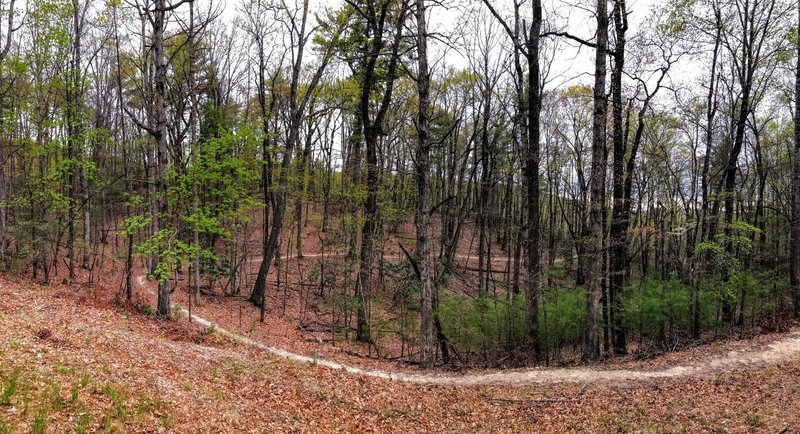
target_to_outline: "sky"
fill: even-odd
[[[482,14],[481,19],[493,19],[481,0],[438,0],[428,2],[429,22],[429,31],[448,36],[451,41],[446,44],[433,38],[429,40],[434,66],[441,67],[443,62],[457,68],[468,68],[468,62],[463,46],[464,38],[460,35],[474,30],[474,16]],[[563,39],[557,40],[551,38],[547,44],[557,44],[551,69],[550,80],[546,87],[561,87],[576,83],[590,83],[592,78],[594,51]],[[549,26],[550,30],[564,30],[586,39],[592,39],[594,35],[595,19],[592,11],[595,7],[595,2],[591,0],[543,0],[545,26]],[[629,35],[633,34],[646,25],[651,9],[662,2],[658,0],[630,0],[627,6],[629,14]],[[242,0],[224,0],[222,19],[232,22],[240,6]],[[339,8],[343,0],[309,0],[311,11]],[[513,3],[509,0],[491,0],[496,10],[505,17],[511,18]],[[303,0],[283,0],[290,4],[295,1],[299,7]],[[507,38],[501,37],[499,42],[507,44]],[[522,6],[524,12],[531,2],[528,2]]]

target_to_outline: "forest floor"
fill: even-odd
[[[123,307],[113,301],[116,290],[109,285],[56,284],[42,287],[22,279],[0,276],[0,432],[491,432],[797,432],[800,425],[800,337],[798,330],[737,341],[729,341],[645,360],[625,359],[582,368],[543,368],[502,372],[412,374],[406,370],[354,374],[328,367],[322,357],[301,358],[266,349],[266,342],[227,333],[221,326],[189,322],[185,314],[180,321],[160,321],[140,313],[144,290],[137,295],[140,303]],[[409,381],[387,380],[384,374]]]

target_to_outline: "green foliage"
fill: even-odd
[[[319,287],[330,288],[337,284],[338,274],[337,266],[333,260],[326,259],[321,267],[318,265],[314,265],[309,271],[307,277],[307,281],[316,283]]]
[[[122,234],[125,236],[134,236],[140,233],[141,230],[146,228],[150,225],[151,221],[150,216],[140,215],[134,215],[127,218],[122,222]]]
[[[153,308],[151,306],[147,305],[142,308],[142,313],[150,317],[155,316],[155,312]]]
[[[201,254],[200,263],[200,272],[208,275],[211,280],[214,281],[226,276],[230,276],[233,270],[233,266],[230,261],[230,257],[210,255],[206,250],[202,256]]]
[[[178,219],[160,218],[161,229],[135,245],[137,256],[158,256],[158,264],[151,277],[164,283],[178,270],[190,265],[194,258],[199,258],[206,273],[213,279],[229,275],[232,268],[228,262],[217,257],[209,240],[219,239],[225,241],[232,239],[232,232],[249,220],[251,211],[255,203],[251,193],[258,174],[254,161],[245,157],[257,144],[260,137],[246,126],[230,131],[224,128],[224,122],[219,119],[207,121],[206,137],[197,145],[195,158],[182,174],[173,169],[168,176],[167,200],[172,214]],[[126,234],[138,233],[150,223],[149,216],[137,215],[127,218],[123,224]],[[195,231],[201,236],[200,243],[194,241],[192,235]],[[142,201],[135,198],[131,201],[135,205]]]
[[[181,266],[187,266],[192,258],[203,250],[195,244],[185,242],[177,237],[177,233],[175,229],[161,229],[149,238],[135,246],[137,255],[153,255],[159,258],[158,264],[153,271],[151,278],[158,280],[161,284],[166,283],[176,269]]]
[[[391,295],[391,300],[384,301],[391,304],[394,308],[386,308],[393,313],[392,319],[373,318],[371,335],[376,341],[380,336],[397,335],[405,341],[415,342],[419,335],[418,325],[420,305],[420,283],[409,262],[404,260],[400,262],[384,261],[381,265],[386,288]],[[373,303],[373,305],[382,303]]]
[[[438,314],[445,334],[452,344],[456,346],[464,358],[472,354],[485,357],[502,349],[515,346],[521,343],[525,336],[525,329],[524,318],[525,306],[523,297],[514,297],[512,301],[497,296],[493,294],[486,294],[473,299],[465,296],[451,293],[441,293],[439,301]]]
[[[680,0],[669,4],[664,12],[666,12],[666,20],[660,24],[661,31],[667,34],[667,35],[676,36],[686,31],[688,25],[691,18],[691,9],[695,3],[695,0]]]
[[[399,206],[394,201],[386,199],[380,202],[379,205],[379,209],[384,223],[390,227],[390,232],[397,232],[400,225],[410,220],[413,214],[413,210]]]
[[[623,295],[623,323],[628,329],[635,330],[644,337],[662,338],[665,334],[677,330],[689,331],[691,327],[690,309],[691,305],[691,289],[676,279],[665,281],[653,278],[646,278],[637,284],[628,286]],[[714,308],[711,302],[702,303],[701,312],[701,317],[709,321],[713,316]]]
[[[708,258],[712,269],[719,273],[721,279],[714,287],[719,295],[720,300],[730,302],[735,301],[742,277],[743,265],[743,258],[752,252],[754,236],[760,234],[761,230],[741,220],[737,220],[725,226],[726,230],[716,236],[715,241],[709,241],[697,244],[696,253]]]
[[[586,290],[582,286],[574,289],[560,287],[556,287],[545,291],[541,295],[539,322],[540,320],[540,341],[545,341],[548,347],[553,348],[569,344],[576,345],[582,342],[586,315]]]
[[[339,312],[347,311],[348,312],[355,312],[359,305],[359,300],[355,296],[347,294],[340,293],[336,293],[329,297],[328,302]]]

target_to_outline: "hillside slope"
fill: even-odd
[[[0,432],[521,432],[711,431],[722,432],[776,432],[786,428],[797,429],[800,423],[800,359],[785,360],[778,364],[701,376],[656,379],[615,384],[607,382],[563,383],[520,386],[475,386],[457,387],[419,385],[349,374],[319,366],[276,359],[262,351],[224,338],[219,332],[187,323],[155,321],[132,308],[115,307],[106,291],[70,286],[42,287],[0,276]],[[652,362],[653,366],[680,359],[680,353]]]

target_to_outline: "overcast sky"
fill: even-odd
[[[429,2],[429,31],[452,37],[453,45],[447,46],[434,38],[429,41],[432,52],[436,53],[437,66],[441,67],[442,62],[458,68],[466,68],[468,64],[463,47],[463,40],[460,34],[473,32],[475,27],[475,16],[483,11],[484,19],[492,19],[481,0],[438,0]],[[558,41],[550,39],[547,44],[557,44],[549,82],[549,87],[558,87],[577,82],[591,82],[594,54],[592,50],[562,39]],[[568,31],[585,39],[593,38],[596,26],[593,12],[596,3],[592,0],[543,0],[544,19],[550,27]],[[627,5],[629,16],[629,36],[634,34],[646,23],[654,5],[662,3],[658,0],[630,0]],[[309,0],[311,11],[319,11],[341,7],[343,0]],[[241,7],[241,0],[223,0],[224,4],[223,19],[230,22]],[[509,0],[492,0],[493,6],[505,17],[511,18],[513,3]],[[302,4],[302,0],[283,0],[290,4],[295,2],[299,8]],[[522,6],[523,13],[528,12],[530,1]],[[507,43],[507,39],[501,34],[499,39],[500,43]]]

